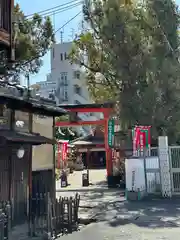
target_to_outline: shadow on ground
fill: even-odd
[[[141,227],[153,229],[158,228],[175,228],[180,227],[180,198],[168,199],[161,199],[157,197],[156,198],[152,197],[145,200],[129,202],[125,200],[123,190],[119,189],[108,189],[104,180],[95,184],[93,188],[83,189],[78,193],[81,195],[80,207],[79,212],[81,218],[88,219],[92,218],[98,221],[105,222],[111,227],[115,228],[123,225],[132,224]],[[69,192],[68,194],[72,195],[77,192]]]
[[[105,221],[112,227],[116,227],[128,224],[132,224],[136,225],[140,227],[153,228],[175,228],[180,227],[180,199],[173,199],[169,200],[161,199],[155,198],[157,199],[151,199],[143,201],[136,202],[120,201],[109,202],[101,213],[97,214],[98,221]]]
[[[86,212],[98,221],[103,221],[107,223],[110,227],[116,227],[128,224],[133,224],[139,227],[152,228],[175,228],[180,227],[180,198],[164,199],[157,196],[151,196],[144,200],[138,201],[126,201],[125,199],[123,190],[119,189],[110,189],[106,188],[104,192],[105,182],[100,182],[96,184],[99,190],[93,189],[86,192],[81,192],[81,200],[80,213],[81,211],[85,214]],[[99,186],[103,186],[102,188]]]

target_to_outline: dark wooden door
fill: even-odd
[[[12,152],[13,152],[12,157],[12,194],[11,198],[13,205],[13,223],[16,224],[24,223],[24,222],[27,218],[27,211],[28,191],[28,182],[29,160],[30,162],[29,156],[29,152],[30,148],[28,146],[24,146],[25,152],[23,158],[18,158],[17,155],[17,151],[19,147],[20,146],[14,146]]]
[[[43,193],[41,194],[47,193],[49,192],[52,196],[53,192],[52,193],[53,189],[54,189],[52,183],[53,183],[52,178],[52,170],[43,170],[39,171],[33,171],[32,174],[32,197],[34,197],[38,194]]]
[[[3,201],[8,201],[9,199],[9,186],[10,188],[9,179],[9,166],[8,149],[6,147],[2,148],[1,146],[0,151],[0,202]]]

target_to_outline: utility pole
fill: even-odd
[[[60,34],[60,40],[62,44],[63,42],[63,31],[61,31]]]

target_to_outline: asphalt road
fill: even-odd
[[[137,202],[129,203],[125,201],[121,201],[113,202],[109,203],[105,209],[100,211],[97,217],[99,222],[88,225],[79,231],[69,235],[63,236],[59,239],[64,240],[84,240],[82,239],[90,240],[94,239],[101,240],[161,240],[167,240],[178,239],[178,234],[180,237],[180,200],[155,200],[153,201],[149,201]]]
[[[97,223],[93,223],[83,227],[77,232],[67,235],[61,236],[59,240],[103,240],[171,240],[180,238],[180,199],[166,200],[152,199],[147,201],[131,202],[127,202],[123,196],[121,191],[117,189],[115,190],[108,190],[104,183],[106,174],[104,170],[91,170],[90,175],[91,186],[86,189],[81,187],[81,172],[76,172],[69,177],[70,186],[64,190],[57,187],[57,196],[71,196],[77,192],[81,195],[81,200],[80,204],[84,206],[91,206],[91,208],[80,209],[80,216],[87,218],[89,215],[96,215]]]

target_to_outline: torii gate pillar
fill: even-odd
[[[78,113],[103,113],[104,117],[102,120],[88,121],[83,121],[79,119],[75,121],[61,122],[56,122],[56,127],[76,126],[89,125],[104,125],[104,136],[105,146],[106,160],[107,180],[109,188],[114,186],[113,168],[112,157],[112,151],[108,144],[108,121],[113,109],[114,104],[112,103],[106,103],[104,104],[89,104],[83,105],[85,104],[73,105],[61,105],[59,106],[67,110],[71,113],[76,113],[76,117]]]

